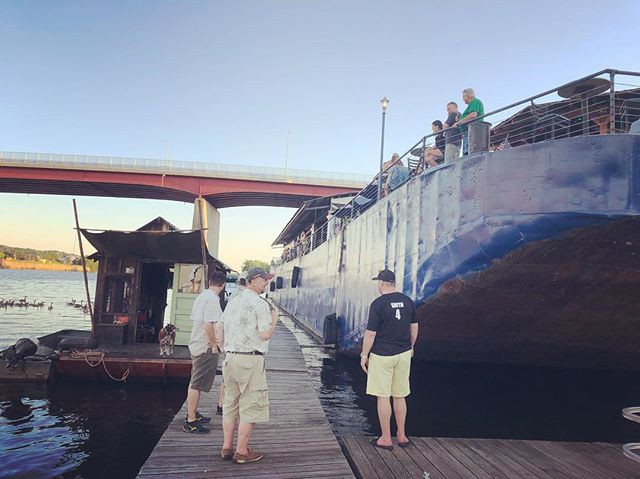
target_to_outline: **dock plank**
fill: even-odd
[[[266,359],[267,379],[269,386],[270,408],[270,423],[257,424],[249,446],[264,453],[266,457],[255,463],[238,465],[230,461],[221,461],[222,433],[221,416],[214,415],[221,378],[216,376],[213,391],[202,395],[199,410],[205,415],[212,417],[210,435],[191,435],[183,432],[182,427],[187,411],[186,401],[167,429],[138,474],[140,479],[181,478],[250,478],[265,479],[272,478],[289,479],[354,478],[353,473],[330,426],[311,382],[301,349],[293,334],[280,322],[270,343],[270,349]]]
[[[568,443],[560,442],[495,439],[443,438],[411,438],[413,444],[405,449],[394,447],[394,451],[380,451],[369,444],[370,437],[342,437],[345,452],[353,466],[357,477],[364,479],[398,479],[403,478],[428,479],[525,479],[537,478],[556,479],[640,479],[640,466],[626,458],[615,445],[603,443]]]

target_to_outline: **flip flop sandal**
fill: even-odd
[[[386,450],[393,450],[393,446],[380,445],[376,442],[381,438],[379,437],[375,437],[370,440],[370,443],[375,447]]]
[[[405,442],[398,442],[398,446],[402,448],[405,448],[412,444],[411,440],[409,440]]]

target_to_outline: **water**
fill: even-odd
[[[640,427],[621,418],[620,408],[640,404],[640,373],[608,372],[453,364],[414,364],[411,379],[412,393],[409,397],[408,434],[418,436],[512,438],[588,441],[627,442],[640,440]],[[0,478],[57,478],[73,479],[134,478],[144,462],[185,399],[185,387],[119,385],[58,381],[49,385],[0,384]],[[54,303],[54,309],[0,309],[0,348],[24,336],[36,337],[66,328],[90,329],[89,319],[79,310],[65,306],[67,300],[84,298],[82,273],[0,270],[0,298],[15,299],[22,297]],[[330,350],[304,347],[305,358],[322,405],[335,433],[340,436],[378,433],[375,399],[364,394],[366,378],[357,361],[335,356]],[[285,321],[302,345],[312,345],[313,341],[290,321]],[[90,275],[90,292],[94,292],[95,275]]]
[[[5,478],[43,479],[48,478],[134,478],[142,465],[184,401],[186,394],[184,386],[147,386],[104,384],[81,382],[57,381],[51,384],[14,384],[0,383],[0,455],[2,462],[0,477]],[[26,296],[28,301],[45,301],[46,306],[42,308],[0,308],[0,349],[12,344],[20,337],[34,338],[63,329],[90,330],[90,318],[79,309],[65,305],[72,299],[86,299],[82,272],[17,271],[0,269],[0,298],[17,299]],[[89,288],[91,295],[95,292],[95,273],[89,273]],[[47,307],[52,301],[55,306],[50,312]]]
[[[0,298],[7,300],[17,300],[26,296],[28,302],[45,301],[45,306],[41,308],[0,308],[0,348],[5,348],[21,337],[29,337],[34,340],[40,336],[64,329],[91,330],[90,316],[84,314],[81,309],[65,305],[73,299],[79,302],[83,299],[86,303],[86,296],[82,272],[35,271],[27,270],[10,270],[0,269]],[[96,273],[88,273],[89,283],[89,290],[93,300],[95,292]],[[53,309],[49,312],[48,307],[53,302]]]

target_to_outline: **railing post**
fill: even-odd
[[[610,134],[615,133],[615,72],[611,70],[610,75]]]

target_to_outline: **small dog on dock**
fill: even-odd
[[[158,334],[158,338],[160,346],[160,357],[165,355],[169,356],[174,354],[174,348],[176,332],[180,330],[174,324],[168,324],[160,330]]]

